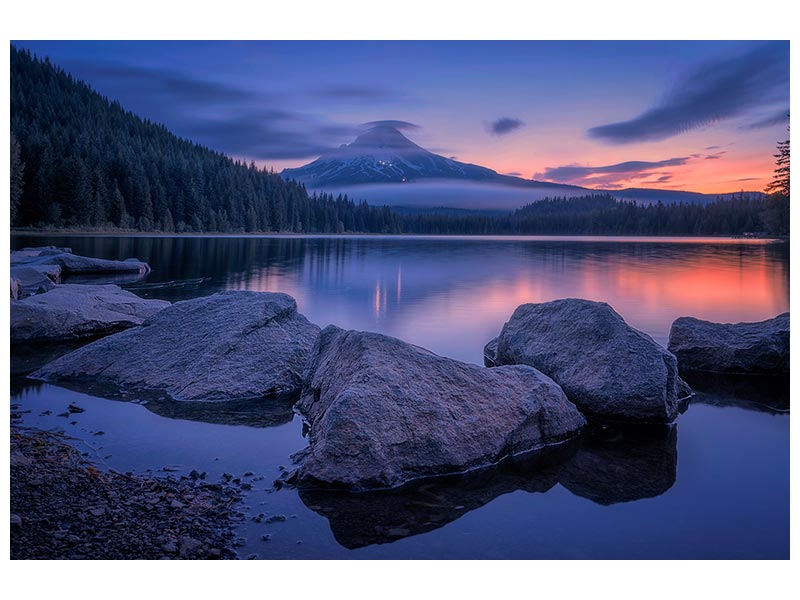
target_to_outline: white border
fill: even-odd
[[[6,41],[29,39],[793,39],[799,28],[788,1],[763,0],[745,5],[687,0],[660,3],[629,1],[512,2],[505,0],[481,3],[405,0],[386,2],[344,0],[287,2],[174,2],[147,0],[125,3],[93,0],[5,2],[1,26],[7,33]],[[15,598],[140,598],[149,591],[153,598],[231,598],[238,594],[291,598],[343,596],[350,598],[511,598],[519,596],[613,598],[782,598],[791,595],[792,562],[592,561],[430,561],[336,562],[265,561],[228,563],[29,562],[7,562],[3,588]],[[1,99],[6,123],[2,130],[2,180],[8,182],[9,44],[2,47]],[[8,561],[8,427],[1,450],[4,510],[2,559]],[[8,230],[8,186],[2,185],[2,231]],[[8,390],[8,341],[3,346],[4,384]],[[792,466],[798,465],[797,443],[792,439]],[[792,230],[798,231],[800,209],[792,215]],[[8,331],[8,305],[1,311],[4,329]],[[2,237],[3,255],[9,255],[8,234]],[[800,349],[794,336],[791,349],[795,357]],[[792,60],[792,82],[796,80],[796,60]],[[796,547],[796,531],[792,528],[792,548]],[[792,247],[791,261],[796,264],[796,251]]]

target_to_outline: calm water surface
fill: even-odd
[[[157,471],[167,465],[207,470],[210,478],[253,471],[258,479],[246,499],[247,515],[285,515],[288,520],[270,525],[244,520],[237,531],[246,541],[239,555],[266,558],[789,558],[789,443],[788,384],[782,381],[722,380],[696,382],[699,394],[673,427],[594,430],[556,455],[460,477],[427,482],[402,493],[340,495],[268,489],[283,467],[290,467],[289,455],[305,446],[300,423],[288,406],[251,406],[235,412],[212,407],[200,413],[173,406],[114,401],[16,378],[11,401],[21,404],[26,424],[67,430],[95,460],[118,470]],[[325,238],[12,236],[12,248],[50,244],[71,247],[76,253],[114,259],[133,257],[148,261],[154,270],[143,280],[118,282],[141,296],[177,301],[229,289],[287,292],[297,299],[300,310],[314,323],[387,333],[456,359],[481,364],[483,343],[495,336],[518,304],[578,296],[608,302],[630,323],[666,346],[672,320],[685,315],[725,322],[764,320],[789,309],[789,261],[787,245],[745,240],[691,239],[340,237]],[[88,409],[72,425],[56,415],[72,401]]]

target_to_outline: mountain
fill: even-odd
[[[311,188],[317,188],[374,183],[398,183],[423,179],[450,179],[484,181],[496,179],[498,175],[495,171],[480,166],[464,163],[435,154],[419,146],[407,138],[397,128],[381,123],[362,134],[351,144],[343,146],[302,167],[284,170],[281,174],[285,179],[301,181]]]
[[[379,123],[357,137],[353,143],[345,145],[301,167],[284,169],[280,175],[287,180],[300,182],[310,189],[345,194],[360,200],[364,199],[375,204],[401,206],[405,209],[425,210],[433,207],[455,209],[509,211],[534,201],[553,196],[573,196],[595,193],[610,193],[619,199],[632,200],[642,203],[710,203],[720,196],[728,200],[733,194],[712,195],[695,192],[641,188],[630,188],[619,190],[595,190],[573,185],[531,180],[500,174],[489,168],[457,161],[426,150],[409,139],[392,124]]]

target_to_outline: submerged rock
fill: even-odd
[[[12,276],[10,279],[10,299],[15,300],[20,299],[22,292],[20,281]]]
[[[62,284],[44,293],[34,295],[12,303],[10,313],[11,339],[13,343],[26,342],[60,342],[109,334],[141,324],[144,320],[169,305],[167,301],[143,299],[114,285],[82,285]]]
[[[731,324],[710,322],[690,317],[681,317],[672,324],[668,347],[676,356],[681,370],[738,374],[789,374],[789,337],[790,321],[788,312],[767,321]]]
[[[88,345],[58,359],[35,372],[32,377],[49,381],[89,381],[93,384],[108,385],[164,393],[176,400],[212,401],[259,397],[298,392],[302,383],[302,370],[320,329],[298,313],[294,299],[286,294],[239,291],[229,291],[173,304],[146,320],[140,327],[113,335]]]
[[[610,419],[646,422],[670,422],[677,416],[679,387],[676,358],[645,334],[629,326],[608,304],[580,299],[563,299],[545,303],[519,305],[497,339],[497,349],[494,361],[497,365],[527,364],[538,369],[558,383],[567,395],[584,413]]]
[[[303,395],[296,406],[310,423],[309,448],[304,452],[299,472],[299,484],[341,487],[357,490],[395,487],[418,478],[463,471],[495,463],[508,456],[568,440],[585,424],[584,418],[553,381],[531,367],[521,366],[487,369],[435,355],[429,351],[381,334],[342,330],[331,325],[321,333],[308,364]]]

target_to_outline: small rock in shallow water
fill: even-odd
[[[286,517],[283,515],[274,515],[274,516],[267,518],[264,522],[267,524],[286,521]]]

